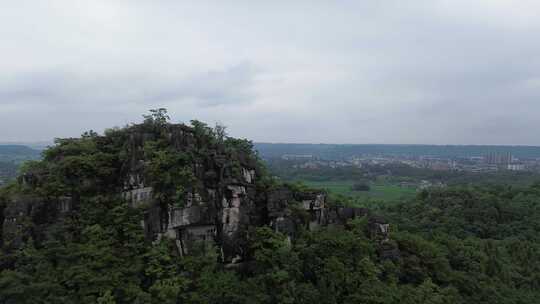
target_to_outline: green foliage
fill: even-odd
[[[157,109],[153,109],[149,110],[150,114],[144,115],[143,114],[144,122],[145,124],[161,126],[163,126],[168,123],[170,119],[167,109],[163,108],[159,108]]]
[[[353,191],[370,191],[370,187],[368,183],[364,182],[358,182],[352,185],[354,186],[351,187]]]
[[[9,291],[7,299],[18,299],[17,303],[93,303],[100,301],[107,303],[114,299],[118,299],[122,302],[134,301],[144,295],[140,274],[144,264],[142,259],[145,249],[141,228],[137,223],[140,217],[133,213],[137,211],[124,205],[116,205],[106,217],[99,220],[85,210],[81,210],[81,220],[94,223],[81,226],[81,222],[64,222],[63,233],[80,229],[78,235],[53,235],[37,249],[32,241],[26,243],[25,247],[16,254],[16,262],[14,270],[4,270],[0,275],[0,283]]]
[[[17,166],[26,161],[32,160],[36,160],[40,158],[40,151],[21,145],[10,145],[0,144],[0,164],[9,164]],[[1,166],[0,168],[0,178],[1,176]]]
[[[228,129],[223,124],[217,123],[216,124],[213,131],[219,143],[223,143],[228,136],[226,129]]]
[[[38,248],[31,241],[17,254],[15,268],[3,270],[0,276],[1,300],[24,303],[238,303],[379,303],[534,303],[540,286],[540,247],[535,240],[522,237],[530,232],[499,227],[492,231],[494,238],[475,228],[465,235],[460,227],[443,225],[467,214],[477,223],[481,218],[473,216],[488,204],[479,198],[489,194],[492,204],[504,199],[522,201],[514,212],[504,212],[511,218],[498,220],[509,224],[522,220],[527,211],[517,212],[523,208],[537,208],[532,198],[539,193],[536,188],[497,194],[490,189],[468,193],[464,190],[431,192],[417,202],[391,206],[383,210],[392,219],[395,213],[399,232],[393,232],[392,237],[400,251],[399,260],[381,260],[377,255],[378,244],[369,239],[367,218],[354,219],[345,228],[331,227],[315,231],[302,231],[291,244],[284,235],[265,227],[254,229],[249,241],[254,263],[250,272],[240,275],[233,271],[224,269],[218,262],[218,256],[213,250],[183,258],[178,255],[174,243],[164,239],[152,246],[143,241],[139,210],[103,198],[86,203],[77,221],[66,221],[60,231],[73,231],[73,236],[57,235]],[[468,200],[456,200],[454,196],[460,193]],[[460,204],[460,210],[452,204]]]
[[[391,240],[382,242],[370,239],[370,223],[367,217],[356,218],[342,227],[324,227],[315,231],[300,229],[292,239],[267,227],[252,227],[246,237],[246,255],[252,259],[236,272],[221,264],[219,250],[203,250],[181,257],[174,241],[165,238],[152,242],[146,241],[141,223],[143,210],[128,207],[120,195],[126,174],[136,170],[154,190],[155,198],[161,203],[183,203],[186,193],[202,186],[195,165],[219,156],[233,175],[241,174],[241,164],[250,163],[256,170],[256,191],[267,191],[278,184],[261,166],[250,141],[228,138],[224,128],[210,128],[200,121],[192,121],[192,129],[184,126],[174,131],[165,109],[156,109],[146,116],[144,124],[108,130],[103,137],[90,130],[80,138],[57,140],[55,146],[45,151],[43,161],[27,162],[22,168],[20,182],[0,189],[0,210],[4,209],[13,196],[28,194],[45,198],[44,203],[68,195],[77,205],[76,210],[60,216],[56,222],[39,226],[34,223],[34,232],[19,250],[2,252],[0,256],[0,303],[307,303],[535,303],[540,296],[540,185],[518,188],[506,186],[466,187],[422,191],[414,198],[392,204],[381,204],[376,212],[388,218],[392,226]],[[180,149],[169,135],[177,130],[185,131],[194,149]],[[292,201],[287,215],[303,224],[312,216]],[[380,254],[383,245],[395,245],[399,250],[399,257],[384,260]],[[356,205],[357,201],[332,193],[328,205]],[[293,183],[287,186],[294,192],[311,192],[308,186]],[[37,214],[32,220],[44,223],[46,219]],[[264,209],[264,198],[254,204]]]
[[[144,149],[149,161],[146,167],[146,174],[154,190],[156,199],[162,202],[175,202],[181,206],[185,200],[184,194],[189,188],[194,186],[196,181],[193,171],[192,164],[193,160],[192,156],[186,153],[176,151],[167,146],[162,143],[153,141],[149,141],[145,145]]]
[[[205,147],[215,144],[216,140],[216,136],[214,130],[207,125],[207,124],[197,120],[193,120],[190,122],[195,136],[197,140],[197,148],[202,149]]]
[[[11,162],[6,162],[0,161],[0,186],[5,183],[15,178],[17,174],[18,167],[15,163]]]
[[[432,190],[421,193],[416,200],[388,206],[381,210],[402,232],[393,234],[401,251],[402,259],[401,281],[417,283],[430,279],[432,283],[453,288],[451,292],[460,296],[468,302],[487,303],[507,303],[511,301],[530,303],[532,295],[538,296],[538,277],[535,273],[539,270],[538,260],[540,247],[538,236],[540,219],[538,199],[540,194],[536,186],[523,189],[505,187],[469,188],[454,188],[446,190]]]

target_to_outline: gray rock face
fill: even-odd
[[[22,245],[26,230],[31,222],[31,217],[32,209],[37,207],[42,204],[36,197],[17,197],[7,203],[4,213],[4,220],[2,230],[3,234],[2,239],[5,247],[10,248],[18,248]]]
[[[254,182],[255,178],[255,170],[249,170],[245,168],[242,168],[242,172],[243,176],[245,182],[250,184]]]
[[[213,223],[212,219],[206,218],[208,213],[204,205],[202,206],[194,206],[183,208],[173,208],[169,209],[169,227],[173,229],[181,227],[195,225],[209,223]]]
[[[215,244],[216,230],[215,225],[197,225],[193,226],[183,227],[177,230],[178,234],[174,237],[177,241],[177,245],[181,254],[184,255],[191,253],[191,251],[196,250],[209,250],[211,246]]]
[[[390,234],[389,228],[390,226],[388,222],[384,219],[380,217],[376,216],[371,216],[369,219],[369,228],[372,240],[373,239],[378,239],[384,241],[390,240],[389,239],[389,232]]]
[[[153,183],[145,174],[145,167],[148,160],[144,150],[145,143],[156,139],[154,134],[136,132],[130,135],[127,146],[128,161],[124,166],[124,183],[123,197],[133,207],[145,208],[143,224],[147,238],[152,241],[166,237],[175,239],[181,254],[188,254],[198,247],[203,248],[216,245],[222,248],[224,262],[244,255],[242,244],[245,240],[248,226],[265,224],[252,215],[257,214],[256,207],[257,193],[254,189],[257,175],[257,162],[250,154],[236,152],[232,156],[219,145],[213,145],[196,136],[192,128],[181,125],[169,125],[165,137],[170,147],[179,152],[195,156],[190,166],[194,177],[193,189],[187,189],[184,201],[164,201],[155,197],[159,194],[149,186]],[[204,153],[199,153],[200,147],[204,147]]]
[[[333,208],[329,208],[327,212],[326,219],[326,224],[337,224],[344,225],[349,220],[359,217],[369,216],[369,210],[364,208],[337,207]]]
[[[21,247],[24,241],[31,237],[36,240],[45,238],[46,229],[45,228],[61,219],[62,215],[71,211],[72,203],[70,198],[64,197],[48,200],[36,196],[26,195],[20,195],[12,198],[7,203],[3,212],[2,235],[2,243],[5,249],[16,249]]]
[[[240,149],[232,152],[220,145],[201,142],[205,139],[195,136],[193,129],[182,125],[170,125],[158,135],[135,126],[128,132],[122,152],[125,157],[120,165],[118,185],[113,185],[110,193],[99,193],[116,199],[121,196],[132,208],[142,208],[144,216],[141,224],[149,241],[156,241],[164,237],[174,239],[179,251],[183,255],[217,246],[221,250],[223,261],[229,263],[249,258],[247,249],[250,227],[269,226],[293,240],[301,227],[313,230],[325,225],[344,225],[350,219],[369,215],[367,209],[353,208],[328,208],[325,193],[317,192],[301,192],[285,186],[268,189],[259,186],[258,180],[260,173],[257,161],[250,153]],[[19,248],[27,238],[44,239],[47,226],[62,220],[63,214],[71,213],[80,200],[65,197],[52,199],[33,196],[16,196],[6,203],[3,212],[2,247]],[[175,151],[191,157],[186,167],[192,172],[194,179],[182,197],[163,199],[147,172],[149,161],[145,146],[150,141],[154,141],[159,138]],[[389,225],[382,220],[374,219],[368,223],[374,239],[385,241],[389,240]],[[44,177],[38,175],[21,176],[20,182],[23,186],[32,188]],[[297,209],[301,209],[302,217],[296,214]]]
[[[131,190],[127,190],[123,192],[123,195],[124,199],[128,201],[132,207],[139,207],[149,203],[152,199],[153,191],[152,187],[146,187],[142,186],[142,187],[135,188]]]
[[[284,215],[284,213],[289,204],[294,200],[293,192],[289,189],[285,187],[281,187],[271,191],[267,194],[266,205],[266,209],[269,218],[276,218]]]
[[[396,244],[388,240],[380,243],[377,249],[377,252],[380,258],[383,259],[393,260],[397,260],[399,259],[401,255],[399,249]]]

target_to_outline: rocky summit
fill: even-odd
[[[213,129],[198,121],[192,121],[191,125],[169,123],[165,112],[155,111],[151,115],[147,115],[144,122],[119,129],[108,129],[103,136],[89,131],[79,138],[59,139],[54,146],[45,151],[42,160],[26,163],[17,182],[9,186],[2,198],[1,220],[2,224],[1,239],[3,250],[9,252],[19,249],[30,240],[38,245],[47,243],[52,235],[60,233],[70,234],[69,227],[74,221],[81,221],[81,211],[96,208],[112,209],[120,204],[139,211],[140,223],[147,241],[154,244],[165,238],[174,241],[178,253],[181,257],[202,250],[219,249],[221,263],[236,264],[251,260],[253,256],[248,243],[255,228],[266,226],[287,236],[287,242],[294,241],[295,236],[303,229],[314,231],[322,226],[346,224],[349,219],[365,217],[369,219],[369,233],[372,239],[380,244],[382,257],[397,258],[399,253],[389,240],[389,225],[385,220],[371,215],[368,209],[342,207],[335,203],[329,204],[326,192],[305,189],[277,182],[266,173],[249,141],[236,139],[226,136],[223,128]]]

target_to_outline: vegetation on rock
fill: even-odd
[[[304,196],[312,195],[311,190],[298,185],[283,186],[266,174],[249,141],[229,138],[222,127],[213,129],[198,121],[192,121],[191,126],[170,123],[165,109],[157,109],[145,118],[143,123],[106,131],[104,136],[89,131],[79,138],[57,140],[55,145],[44,152],[43,160],[26,163],[18,180],[0,189],[1,240],[0,273],[0,303],[416,303],[534,303],[540,296],[540,185],[523,188],[500,187],[456,188],[423,191],[413,200],[380,207],[377,212],[391,220],[392,239],[375,240],[372,236],[371,222],[364,216],[355,217],[343,226],[326,226],[310,230],[303,224],[310,215],[301,206]],[[140,222],[148,219],[150,206],[133,207],[123,193],[131,190],[131,184],[142,184],[153,188],[152,200],[162,211],[175,210],[195,204],[194,194],[207,195],[205,190],[212,189],[217,193],[214,201],[208,196],[201,199],[220,203],[208,206],[212,221],[221,221],[223,199],[244,204],[245,217],[240,217],[238,223],[245,233],[237,237],[231,252],[242,255],[243,263],[227,265],[224,253],[227,233],[218,230],[215,248],[196,247],[187,255],[180,252],[176,241],[165,237],[149,239],[147,230]],[[270,213],[283,210],[268,207],[270,202],[277,206],[291,192],[293,197],[280,219],[293,218],[291,223],[295,228],[294,238],[269,224]],[[400,254],[384,255],[385,247],[396,248]],[[251,174],[246,168],[254,171],[257,179],[250,185]],[[235,192],[241,185],[246,192]]]

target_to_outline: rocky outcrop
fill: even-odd
[[[367,216],[370,214],[368,209],[362,208],[340,207],[332,207],[327,211],[326,222],[328,224],[344,225],[350,220],[355,218]]]
[[[190,187],[186,188],[182,199],[176,198],[162,199],[158,190],[152,188],[153,180],[146,174],[145,169],[149,160],[144,148],[147,143],[155,141],[157,136],[153,133],[143,133],[135,132],[129,136],[127,147],[128,160],[123,166],[123,197],[131,206],[144,209],[143,225],[148,240],[153,242],[165,237],[174,239],[181,254],[188,254],[196,249],[204,249],[214,245],[220,247],[223,254],[223,260],[227,262],[243,259],[245,255],[244,245],[247,240],[247,228],[253,225],[265,225],[265,217],[258,217],[260,205],[255,188],[258,168],[256,160],[250,151],[228,150],[222,144],[209,142],[208,138],[197,135],[195,129],[181,125],[168,125],[166,134],[161,134],[161,140],[167,142],[168,147],[190,156],[191,161],[188,165],[191,170],[194,179]]]
[[[139,208],[144,212],[141,221],[148,242],[154,242],[166,237],[175,241],[180,254],[185,255],[216,246],[221,250],[223,263],[232,263],[249,259],[248,245],[250,228],[260,226],[269,226],[287,236],[291,243],[300,229],[314,230],[326,225],[345,225],[348,220],[365,216],[369,217],[370,236],[380,242],[388,241],[389,228],[387,223],[370,215],[366,209],[338,207],[328,207],[325,192],[301,191],[285,185],[260,186],[261,172],[256,158],[251,150],[243,148],[241,143],[233,141],[227,145],[182,124],[168,124],[159,127],[153,126],[136,125],[123,130],[118,137],[125,141],[116,152],[120,156],[115,178],[105,181],[93,176],[81,180],[84,189],[92,189],[91,185],[98,184],[97,193],[84,195],[108,196],[115,199],[121,198],[133,208]],[[46,227],[62,220],[64,214],[71,213],[82,199],[78,196],[73,199],[64,196],[53,199],[36,195],[16,195],[8,199],[3,211],[2,239],[4,248],[18,248],[29,238],[41,240],[46,238]],[[163,189],[163,183],[147,172],[152,160],[149,154],[149,147],[159,146],[174,154],[186,156],[178,161],[185,161],[184,167],[178,169],[189,171],[191,178],[190,183],[186,185],[168,184],[169,189]],[[47,175],[39,171],[23,175],[18,181],[29,192],[47,181]],[[112,144],[106,137],[95,137],[94,142],[95,146]],[[61,154],[48,161],[54,162],[64,158]],[[172,187],[175,195],[166,192]],[[182,189],[182,193],[175,193],[176,188]],[[172,170],[165,166],[163,170]]]

